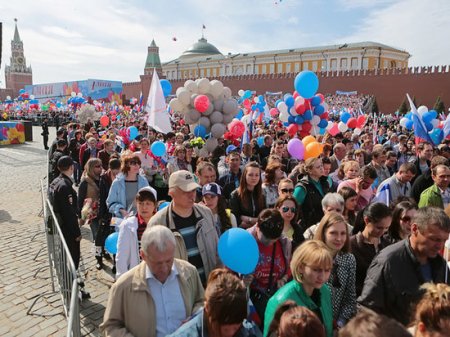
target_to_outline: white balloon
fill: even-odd
[[[11,96],[7,96],[6,98],[7,100],[11,100]],[[30,95],[30,97],[31,97],[31,96]]]
[[[80,92],[76,95],[81,98],[82,96],[83,98],[83,94]]]
[[[71,97],[76,97],[76,93],[75,92],[71,92]]]
[[[281,102],[277,105],[277,109],[280,111],[280,115],[282,113],[286,113],[288,112],[288,108],[285,102]]]
[[[341,121],[338,123],[338,127],[339,131],[343,133],[347,131],[348,129],[348,128],[347,124],[346,124]]]
[[[305,103],[305,99],[303,97],[299,96],[298,95],[295,99],[294,106],[297,107],[299,105],[301,105]]]
[[[226,126],[225,125],[221,123],[217,123],[217,124],[212,125],[211,130],[211,135],[215,138],[221,138],[224,134],[226,130]]]
[[[231,98],[232,96],[232,92],[230,88],[229,87],[225,87],[224,86],[223,91],[222,93],[224,98]]]
[[[238,91],[238,95],[241,97],[244,95],[245,91],[241,89]]]
[[[181,90],[177,91],[177,98],[178,98],[182,105],[186,106],[190,104],[191,95],[189,91],[187,89],[183,88]]]
[[[440,122],[439,121],[438,119],[433,119],[431,122],[431,123],[433,126],[433,128],[437,128],[438,127]]]
[[[310,131],[311,135],[314,136],[320,135],[320,126],[319,128],[316,124],[316,126],[313,126]]]
[[[312,118],[310,123],[312,124],[310,125],[316,126],[320,123],[320,119],[321,120],[319,116],[315,115]]]
[[[205,78],[201,78],[198,83],[198,92],[201,94],[206,94],[210,92],[210,84],[209,79]]]
[[[289,117],[289,113],[288,115],[287,111],[283,111],[285,112],[280,112],[279,117],[280,121],[285,122],[287,122]]]
[[[328,126],[327,124],[326,130],[328,131],[333,127],[334,123],[332,121],[328,121]]]
[[[208,152],[212,152],[218,146],[218,142],[216,138],[214,138],[210,137],[212,138],[207,139],[205,143],[205,148],[206,148]]]
[[[408,120],[408,118],[404,117],[402,118],[401,118],[399,122],[400,126],[405,127],[406,127],[406,123]]]
[[[187,80],[184,85],[184,86],[191,94],[196,93],[198,93],[198,88],[197,83],[191,80]]]
[[[290,115],[293,116],[297,116],[298,114],[295,109],[294,107],[291,107],[289,110]]]
[[[31,100],[35,99],[35,96],[34,95],[30,95],[29,99],[30,97],[30,101]],[[10,99],[10,96],[7,96],[7,100],[8,99]],[[9,97],[9,98],[8,98],[8,97]]]
[[[358,137],[362,132],[363,131],[359,128],[356,128],[353,130],[353,134],[357,135]]]
[[[255,96],[253,100],[255,104],[256,103],[259,103],[259,97],[257,96]]]
[[[210,83],[210,92],[214,97],[215,98],[219,98],[221,95],[223,91],[223,83],[217,80],[212,80]]]
[[[324,112],[328,112],[329,111],[329,107],[327,103],[324,102],[320,104],[324,107]]]
[[[209,128],[211,124],[210,119],[207,117],[203,117],[205,116],[199,118],[201,119],[198,120],[198,124],[205,126],[205,128]]]
[[[420,106],[417,110],[420,116],[421,116],[425,113],[428,112],[428,108],[427,107],[422,105],[423,106]]]

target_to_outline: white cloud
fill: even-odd
[[[428,2],[419,0],[401,0],[382,9],[376,9],[367,13],[365,20],[357,27],[353,27],[355,31],[340,39],[340,42],[375,41],[408,51],[412,56],[410,59],[410,65],[440,65],[448,64],[450,49],[450,22],[448,19],[450,16],[450,2],[446,0],[436,0],[432,2]]]

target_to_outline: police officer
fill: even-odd
[[[42,127],[42,131],[41,135],[43,136],[43,142],[45,150],[47,150],[49,149],[48,144],[49,128],[48,127],[48,120],[49,119],[45,118],[41,126]]]
[[[57,147],[55,151],[51,156],[49,160],[50,166],[50,171],[48,174],[48,180],[50,184],[55,178],[59,176],[60,172],[57,166],[59,159],[65,156],[65,150],[68,144],[66,140],[64,139],[58,139],[57,142]]]
[[[59,176],[54,179],[49,188],[50,198],[62,232],[76,269],[78,269],[80,260],[80,243],[82,238],[77,216],[77,194],[72,185],[73,183],[70,177],[73,173],[74,168],[72,159],[68,156],[62,156],[57,163],[57,167],[60,172]],[[89,298],[90,294],[81,289],[80,294],[81,298]],[[79,282],[82,289],[85,284]]]

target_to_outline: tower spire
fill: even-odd
[[[16,42],[20,42],[21,40],[20,41],[20,36],[18,30],[17,23],[18,19],[16,18],[14,18],[15,24],[15,28],[14,37],[13,41]]]

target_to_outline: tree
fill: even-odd
[[[444,103],[439,96],[436,101],[433,109],[439,114],[441,113],[445,113],[445,107]]]
[[[375,97],[374,97],[371,108],[371,112],[377,114],[379,114],[379,110],[377,102]]]
[[[402,103],[398,109],[400,115],[405,115],[408,111],[408,107],[406,98],[405,98]]]

